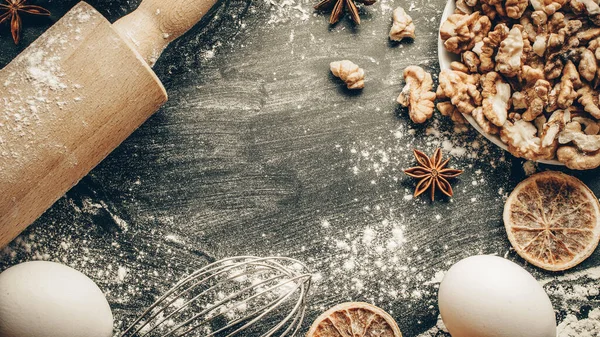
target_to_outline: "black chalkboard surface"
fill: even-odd
[[[600,250],[575,269],[564,273],[548,273],[529,265],[511,250],[502,222],[504,199],[525,176],[522,161],[499,149],[471,129],[456,132],[450,122],[438,114],[425,125],[414,125],[394,100],[402,88],[402,70],[409,65],[418,65],[435,74],[439,71],[437,59],[437,29],[445,1],[383,1],[361,10],[362,24],[356,27],[347,18],[330,28],[327,14],[314,13],[308,0],[223,1],[209,17],[167,50],[154,69],[170,94],[170,101],[111,155],[39,219],[29,230],[4,250],[0,263],[3,270],[19,262],[35,259],[59,261],[86,273],[105,291],[120,329],[181,277],[213,260],[236,255],[286,255],[303,261],[316,273],[304,332],[318,313],[342,301],[369,301],[389,311],[398,322],[405,336],[447,336],[438,325],[437,288],[445,270],[458,260],[476,254],[497,254],[524,266],[542,283],[552,300],[564,337],[583,321],[600,326],[589,315],[600,307]],[[413,147],[431,153],[439,146],[452,158],[451,165],[466,171],[454,184],[455,196],[431,203],[427,197],[411,198],[415,182],[401,172],[414,164]],[[0,27],[0,67],[5,65],[71,7],[77,1],[30,1],[49,8],[54,15],[48,21],[26,17],[22,43],[15,47],[7,26]],[[329,72],[329,61],[349,58],[365,69],[367,76],[366,88],[359,93],[347,91]],[[402,5],[414,19],[418,35],[414,41],[390,43],[387,36],[391,23],[391,10]],[[113,21],[133,10],[140,1],[128,0],[91,0],[91,4]],[[599,170],[587,172],[567,172],[578,177],[600,196]],[[558,168],[540,165],[539,170]]]

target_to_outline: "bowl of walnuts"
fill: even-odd
[[[517,157],[554,165],[565,165],[571,169],[586,170],[600,167],[600,113],[598,88],[600,84],[600,6],[593,0],[449,0],[441,20],[438,51],[441,70],[437,94],[440,110],[447,115],[461,113],[472,126],[494,143]]]

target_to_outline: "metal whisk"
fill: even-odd
[[[146,310],[122,335],[122,337],[155,337],[197,336],[209,337],[214,336],[235,336],[243,332],[243,336],[294,336],[300,327],[305,315],[307,294],[311,283],[311,274],[307,273],[307,268],[300,262],[291,258],[275,257],[262,258],[249,256],[242,256],[225,259],[211,264],[191,274],[180,281]]]

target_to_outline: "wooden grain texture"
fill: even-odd
[[[307,1],[294,3],[309,11],[306,21],[299,10],[286,10],[287,21],[276,20],[279,7],[262,2],[224,1],[207,20],[165,51],[155,69],[170,93],[170,101],[8,249],[2,259],[3,268],[25,260],[38,258],[62,261],[90,275],[106,292],[120,327],[184,274],[214,259],[240,254],[285,255],[301,259],[322,278],[314,286],[304,332],[324,309],[345,300],[369,301],[391,312],[406,337],[418,336],[435,325],[438,315],[435,284],[423,285],[462,258],[479,253],[504,255],[531,271],[538,280],[558,280],[545,283],[560,321],[573,312],[582,317],[600,305],[598,295],[569,299],[577,285],[597,286],[597,280],[567,278],[600,266],[600,251],[596,251],[585,263],[566,273],[551,274],[525,264],[510,248],[502,223],[503,196],[525,177],[521,161],[504,153],[471,131],[452,136],[452,126],[439,115],[425,126],[413,126],[403,110],[394,101],[402,87],[401,70],[414,63],[437,73],[436,32],[444,1],[385,2],[389,8],[402,4],[416,22],[417,40],[396,45],[387,41],[392,11],[379,4],[361,11],[362,25],[355,28],[345,17],[336,27],[328,27],[326,14],[313,14]],[[415,164],[410,152],[414,146],[427,152],[448,144],[453,149],[464,147],[467,152],[454,158],[450,165],[467,170],[454,184],[456,194],[453,199],[429,203],[426,199],[408,200],[415,182],[401,175],[401,169]],[[372,248],[362,244],[365,228],[386,229],[388,223],[403,226],[404,245],[381,257],[390,267],[387,271],[379,267]],[[366,89],[359,93],[348,92],[328,71],[328,62],[344,58],[351,59],[367,71]],[[113,20],[134,9],[136,2],[112,0],[91,2]],[[0,37],[0,62],[6,63],[17,54],[7,34]],[[566,171],[581,178],[599,196],[598,170],[587,172]],[[352,271],[343,269],[344,261],[362,256]],[[52,10],[64,12],[73,2],[66,1]],[[129,270],[124,279],[118,278],[117,267]],[[341,247],[357,247],[356,254]],[[565,296],[555,289],[563,287]]]
[[[1,71],[0,78],[5,85],[0,87],[0,95],[3,99],[0,150],[0,189],[3,193],[0,197],[0,247],[5,246],[63,195],[136,129],[167,100],[163,86],[149,67],[117,34],[106,19],[87,4],[81,3],[17,58]]]
[[[115,22],[114,27],[126,40],[132,44],[132,48],[139,52],[147,63],[153,66],[164,50],[170,43],[178,38],[194,26],[206,15],[216,2],[216,0],[172,0],[167,2],[162,0],[144,0],[134,12]]]

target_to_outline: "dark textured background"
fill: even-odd
[[[433,73],[437,73],[436,31],[445,1],[381,2],[362,12],[363,25],[355,28],[346,18],[333,28],[327,25],[327,15],[313,14],[309,2],[275,2],[229,0],[221,3],[211,16],[167,49],[154,69],[170,94],[169,102],[5,251],[0,263],[2,270],[24,260],[43,259],[62,261],[88,274],[106,292],[119,327],[184,274],[212,260],[235,255],[285,255],[305,261],[320,278],[314,288],[305,329],[321,310],[344,300],[368,300],[392,312],[406,337],[417,336],[435,325],[437,318],[435,272],[447,270],[452,263],[471,255],[481,253],[503,255],[524,266],[536,276],[566,290],[551,295],[559,320],[572,313],[584,319],[590,309],[599,307],[600,297],[593,293],[582,300],[568,300],[570,274],[600,266],[600,251],[566,275],[547,273],[525,264],[510,248],[501,220],[503,196],[525,177],[521,161],[505,154],[471,131],[455,136],[449,123],[438,116],[425,126],[414,126],[394,101],[401,88],[401,71],[410,64],[421,65]],[[411,151],[414,146],[430,153],[438,145],[466,147],[466,154],[452,160],[453,166],[467,170],[455,183],[456,197],[431,203],[425,198],[414,200],[407,199],[415,183],[401,174],[401,169],[414,165]],[[49,20],[25,17],[25,31],[20,46],[14,46],[6,26],[0,27],[0,67],[5,65],[71,7],[77,1],[31,1],[49,8],[54,14]],[[404,227],[405,245],[380,259],[392,266],[386,269],[371,267],[373,253],[359,242],[365,227],[384,228],[387,220]],[[360,93],[350,93],[328,73],[328,62],[349,57],[367,71],[367,87]],[[392,9],[399,5],[409,10],[417,26],[417,40],[396,45],[387,41]],[[117,0],[89,2],[112,21],[132,11],[139,1]],[[600,196],[599,169],[585,173],[574,172]],[[344,259],[366,257],[359,269],[339,272]],[[358,248],[353,252],[342,249],[335,242],[341,238]],[[598,280],[582,278],[585,286],[599,288]],[[390,295],[389,289],[397,289],[402,295]],[[364,282],[356,287],[354,275]],[[301,19],[302,9],[309,15]]]

